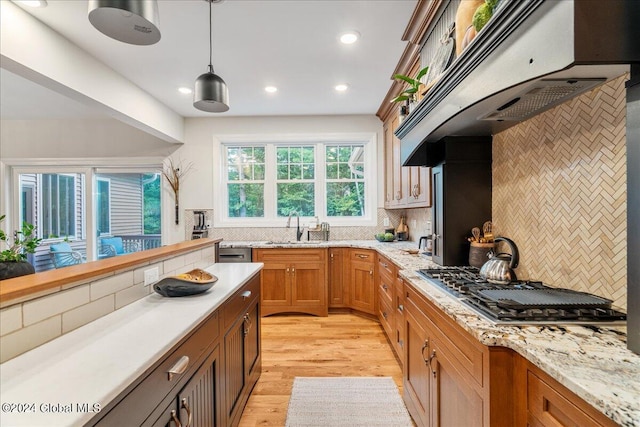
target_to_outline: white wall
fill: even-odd
[[[137,157],[166,157],[181,145],[164,141],[154,136],[114,119],[49,119],[47,120],[1,120],[0,125],[0,160],[30,158],[81,158],[114,157],[126,158]]]
[[[176,226],[172,221],[167,243],[174,243],[184,240],[183,213],[185,209],[215,209],[219,206],[216,202],[217,192],[213,187],[214,173],[219,173],[219,166],[213,162],[213,139],[215,135],[246,134],[264,135],[269,134],[308,134],[312,133],[367,132],[377,134],[377,171],[383,171],[383,134],[382,123],[375,115],[352,115],[344,116],[231,117],[227,118],[190,118],[185,121],[185,144],[172,155],[174,163],[181,162],[185,165],[192,163],[193,168],[184,179],[180,192],[181,224]],[[383,173],[377,174],[378,198],[377,206],[382,206],[384,182]],[[166,200],[172,205],[171,193],[165,192]]]

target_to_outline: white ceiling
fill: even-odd
[[[82,0],[49,0],[46,8],[23,8],[43,22],[184,117],[278,115],[375,114],[390,85],[390,77],[406,44],[400,40],[417,0],[229,0],[213,5],[213,63],[215,72],[226,81],[230,92],[230,111],[220,114],[205,113],[195,109],[192,104],[192,95],[182,95],[176,90],[181,86],[192,87],[197,76],[207,71],[208,58],[208,2],[201,0],[158,0],[162,39],[157,44],[149,46],[134,46],[110,39],[91,26],[87,18],[87,2]],[[61,97],[2,69],[1,113],[3,118],[20,118],[95,115],[95,111],[84,109],[81,104]],[[340,33],[356,29],[362,36],[355,45],[342,45],[338,39]],[[332,88],[339,83],[347,83],[350,88],[344,93],[338,93]],[[276,94],[265,93],[264,87],[268,85],[278,86]]]

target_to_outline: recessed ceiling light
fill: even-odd
[[[42,8],[47,6],[47,1],[45,0],[19,0],[19,2],[25,5],[32,7]]]
[[[347,90],[348,89],[348,85],[346,84],[339,84],[335,86],[335,90],[339,92],[343,92]]]
[[[269,93],[274,93],[278,91],[277,87],[273,86],[266,86],[264,89],[265,91]]]
[[[354,31],[350,31],[345,33],[340,36],[340,41],[344,44],[352,44],[356,42],[359,38],[360,34],[358,32]]]
[[[190,94],[192,93],[192,89],[188,87],[182,87],[178,88],[178,91],[183,94]]]

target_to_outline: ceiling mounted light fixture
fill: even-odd
[[[209,4],[209,59],[208,72],[201,75],[196,79],[194,94],[194,107],[205,112],[224,112],[229,110],[229,98],[227,86],[223,79],[214,73],[212,62],[212,14],[211,9],[214,2],[219,3],[219,0],[206,0]]]
[[[360,34],[356,31],[351,31],[345,33],[340,36],[340,41],[344,44],[352,44],[356,42],[359,38]]]
[[[159,26],[159,16],[157,0],[88,0],[89,9],[88,16],[89,20],[94,27],[107,36],[125,43],[137,45],[149,45],[157,43],[161,37]]]

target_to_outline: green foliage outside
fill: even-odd
[[[314,187],[314,183],[282,183],[277,185],[277,215],[283,217],[288,216],[291,212],[295,211],[302,217],[311,217],[315,216]]]
[[[156,179],[154,179],[143,186],[144,208],[143,216],[144,230],[144,234],[161,234],[161,215],[160,188],[161,180],[158,173]],[[143,182],[149,181],[154,176],[151,174],[145,174],[143,177]]]
[[[12,262],[27,261],[27,254],[33,254],[42,239],[37,238],[35,234],[35,226],[24,221],[20,230],[14,231],[12,240],[3,230],[0,229],[0,240],[6,244],[7,248],[0,252],[0,262]],[[0,222],[5,219],[5,214],[0,217]]]
[[[228,193],[229,217],[264,217],[264,184],[228,184]]]

